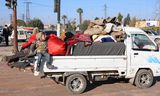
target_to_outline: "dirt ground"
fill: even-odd
[[[12,69],[10,68],[2,62],[0,62],[0,96],[70,96],[74,95],[67,91],[66,87],[59,84],[57,84],[52,80],[50,78],[40,79],[40,77],[35,77],[31,71],[29,70],[25,71],[27,72],[19,71],[18,69],[14,68]],[[151,88],[145,89],[140,89],[134,86],[129,83],[126,83],[126,82],[114,79],[107,81],[100,82],[96,82],[88,86],[87,90],[82,94],[77,96],[160,96],[160,80],[158,77],[156,84],[154,84]],[[8,52],[13,48],[9,47],[0,46],[0,55],[6,54],[10,54],[6,52]]]
[[[52,80],[48,78],[42,79],[39,78],[41,77],[37,77],[33,76],[33,73],[29,70],[25,71],[27,72],[21,71],[20,71],[17,69],[12,69],[7,66],[8,65],[0,64],[0,96],[70,96],[74,95],[67,91],[66,87],[59,84],[57,84]],[[82,94],[79,96],[159,96],[160,92],[159,90],[160,88],[160,82],[158,82],[150,88],[146,89],[140,89],[130,84],[119,80],[113,79],[109,81],[100,82],[96,82],[93,84],[89,85],[86,91]]]

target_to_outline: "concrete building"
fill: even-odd
[[[143,28],[144,27],[152,27],[150,26],[160,27],[160,21],[136,21],[135,27]]]

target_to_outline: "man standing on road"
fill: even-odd
[[[6,46],[10,45],[9,44],[9,42],[8,38],[10,34],[10,32],[6,24],[3,30],[3,35],[5,38]]]

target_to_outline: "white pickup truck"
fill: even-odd
[[[125,39],[123,44],[125,45],[125,50],[124,54],[118,55],[107,55],[79,56],[53,56],[53,62],[52,64],[58,68],[56,69],[51,70],[47,68],[45,62],[43,62],[45,66],[42,66],[41,70],[47,77],[51,77],[55,82],[65,85],[69,91],[73,92],[71,93],[79,94],[85,91],[87,84],[91,83],[95,81],[106,80],[109,78],[107,77],[124,78],[129,79],[130,82],[140,88],[146,88],[151,87],[154,82],[154,77],[160,76],[160,51],[156,43],[143,31],[139,29],[130,27],[126,27],[122,29],[126,34]],[[36,69],[36,65],[35,63],[35,67]]]

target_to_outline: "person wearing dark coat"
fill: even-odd
[[[5,38],[6,46],[10,45],[9,44],[9,39],[8,38],[10,34],[10,31],[8,27],[7,26],[6,24],[5,27],[3,29],[3,35]]]

